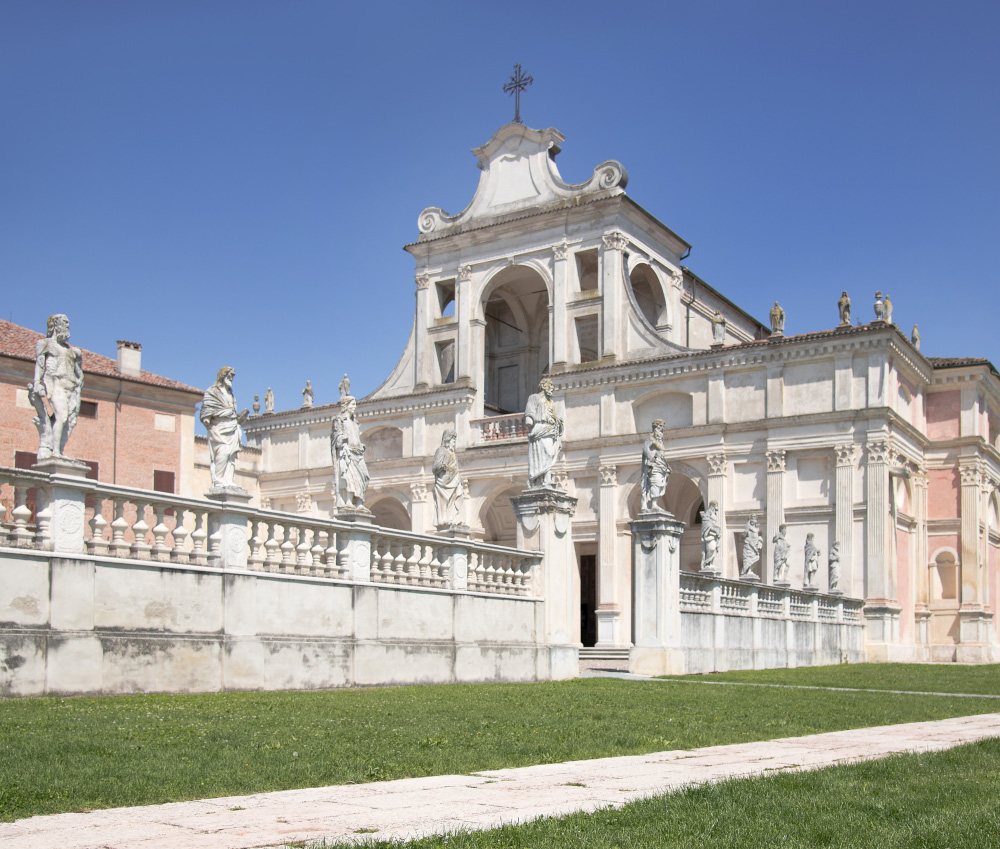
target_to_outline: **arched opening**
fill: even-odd
[[[655,327],[667,324],[665,300],[660,282],[651,266],[641,263],[635,266],[630,273],[629,279],[633,296],[639,308],[649,323]]]
[[[482,307],[485,324],[484,378],[486,415],[500,415],[523,411],[528,396],[535,391],[540,378],[548,370],[549,324],[549,299],[545,282],[537,272],[524,266],[513,266],[500,272],[494,277],[483,298]]]
[[[411,517],[402,503],[392,496],[384,496],[368,507],[374,515],[374,524],[381,527],[398,530],[407,531],[412,530]]]
[[[522,494],[524,486],[512,486],[502,491],[485,505],[480,514],[480,518],[484,532],[484,538],[486,542],[507,546],[516,546],[516,519],[511,502],[511,497]]]

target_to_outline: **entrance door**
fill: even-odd
[[[597,597],[596,576],[596,554],[584,554],[579,556],[580,580],[580,593],[581,641],[583,646],[590,647],[595,645],[597,637],[596,610]]]

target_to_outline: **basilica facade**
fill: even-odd
[[[986,360],[927,358],[882,308],[867,325],[838,314],[832,292],[830,329],[785,337],[780,307],[765,326],[684,266],[690,245],[626,195],[627,171],[616,161],[602,162],[582,184],[564,183],[555,161],[564,136],[512,122],[474,151],[481,173],[471,204],[455,215],[430,207],[419,216],[419,237],[406,248],[415,259],[416,319],[400,360],[386,381],[357,405],[371,478],[366,504],[380,526],[433,533],[432,460],[447,431],[454,430],[466,491],[464,520],[474,537],[513,546],[517,527],[510,500],[526,488],[528,452],[523,410],[543,375],[550,377],[566,434],[554,471],[557,484],[577,499],[571,532],[580,576],[580,636],[584,645],[623,650],[633,643],[632,522],[640,512],[640,460],[653,421],[663,420],[670,476],[659,506],[681,520],[680,568],[698,572],[702,561],[701,528],[705,508],[716,501],[720,536],[716,563],[726,579],[741,575],[744,530],[751,515],[758,520],[765,547],[753,570],[762,584],[772,583],[774,542],[783,533],[790,552],[788,582],[804,584],[807,542],[819,552],[818,589],[827,591],[829,554],[839,543],[839,591],[864,601],[866,653],[873,660],[1000,661],[994,606],[1000,587],[1000,376]],[[325,517],[335,510],[329,435],[336,404],[252,416],[244,430],[261,453],[260,494],[264,506]]]

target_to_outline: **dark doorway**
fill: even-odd
[[[597,637],[596,608],[597,596],[596,575],[597,571],[596,554],[584,554],[579,556],[581,598],[581,641],[583,646],[590,647],[595,645]]]

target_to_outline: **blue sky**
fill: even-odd
[[[619,159],[629,171],[628,194],[694,246],[686,265],[762,321],[776,298],[785,307],[787,334],[831,328],[841,290],[851,293],[855,315],[869,319],[876,288],[892,295],[895,320],[908,331],[918,321],[926,355],[987,357],[1000,365],[995,248],[1000,227],[1000,4],[993,2],[697,2],[536,4],[264,2],[6,2],[0,3],[0,316],[40,330],[52,311],[70,315],[75,344],[112,356],[119,337],[143,343],[144,368],[198,386],[207,386],[223,363],[237,367],[237,400],[246,405],[272,385],[279,409],[298,406],[307,377],[320,403],[336,400],[339,377],[348,371],[356,394],[373,390],[397,362],[412,324],[414,264],[401,246],[417,239],[417,215],[428,205],[459,212],[474,193],[479,174],[470,151],[513,117],[513,102],[501,90],[516,61],[535,79],[521,103],[527,125],[559,128],[567,137],[558,161],[564,180],[580,182],[604,159]]]

